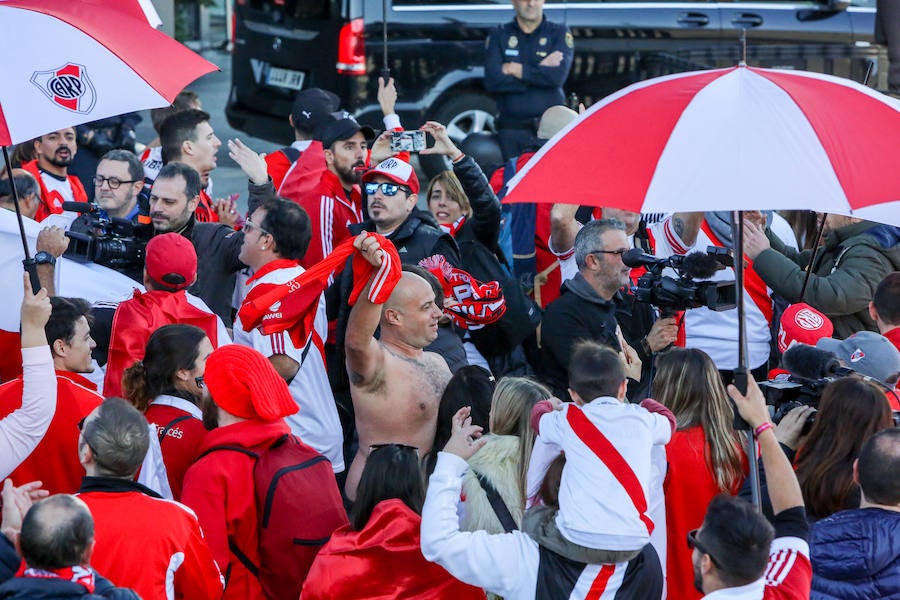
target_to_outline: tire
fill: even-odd
[[[496,134],[495,122],[496,106],[494,100],[485,94],[476,92],[467,92],[452,96],[436,108],[429,116],[429,120],[433,120],[445,125],[451,138],[459,146],[470,133],[481,133]],[[429,180],[440,172],[451,168],[448,160],[441,156],[426,156],[419,157],[421,167]],[[480,165],[479,156],[473,156]]]

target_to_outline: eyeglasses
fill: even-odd
[[[381,183],[371,182],[367,182],[364,186],[366,194],[370,196],[376,194],[379,188],[381,188],[382,193],[386,196],[390,197],[395,195],[399,189],[403,189],[408,194],[412,193],[409,187],[394,183],[385,182]]]
[[[588,254],[610,254],[617,255],[621,256],[629,250],[625,248],[621,248],[614,250],[597,250],[589,252]]]
[[[118,189],[123,183],[128,184],[137,182],[139,180],[121,180],[115,177],[105,177],[97,175],[93,178],[93,180],[95,187],[99,188],[103,186],[104,182],[108,183],[110,189],[113,190]]]
[[[697,536],[700,529],[695,529],[687,532],[687,545],[692,550],[695,548],[701,552],[709,556],[711,560],[716,567],[721,568],[720,564],[704,545],[700,542]]]
[[[262,235],[272,235],[271,233],[260,227],[248,219],[244,221],[243,230],[248,233],[254,231],[252,230],[256,230]]]
[[[409,445],[398,443],[384,443],[380,444],[373,444],[369,446],[370,454],[385,448],[394,447],[399,449],[404,450],[414,451],[417,457],[419,456],[419,448]]]

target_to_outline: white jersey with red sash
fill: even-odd
[[[542,415],[539,424],[539,435],[546,442],[557,444],[566,453],[567,462],[563,472],[559,494],[560,509],[555,522],[561,534],[571,542],[588,548],[616,551],[637,551],[649,542],[654,525],[647,515],[649,487],[653,472],[651,453],[654,445],[666,445],[672,434],[672,425],[664,415],[652,413],[640,406],[621,402],[611,397],[600,397],[580,407],[567,403],[561,411],[555,411]],[[578,411],[578,415],[568,415],[573,411]]]
[[[336,473],[344,470],[342,446],[343,434],[331,388],[327,376],[324,355],[324,341],[327,336],[327,317],[325,311],[324,295],[320,295],[315,314],[313,327],[302,343],[295,343],[289,330],[264,336],[257,328],[246,333],[239,314],[234,327],[234,342],[254,348],[267,357],[280,354],[290,357],[300,365],[298,372],[289,383],[289,390],[300,408],[299,412],[285,418],[293,433],[330,460]],[[265,265],[247,280],[248,292],[259,284],[283,284],[303,273],[304,269],[293,260],[277,259]]]
[[[732,370],[738,366],[738,317],[736,309],[718,312],[702,307],[685,311],[683,320],[684,346],[700,349],[707,353],[720,370]],[[746,328],[748,355],[748,366],[752,369],[760,366],[768,360],[770,349],[770,325],[773,309],[769,290],[752,268],[752,262],[745,259],[745,279],[744,283]],[[696,251],[705,252],[708,246],[725,247],[704,221],[692,246],[686,245],[671,226],[671,217],[650,227],[655,239],[657,256],[666,257],[676,254],[685,254]],[[710,281],[734,281],[734,270],[728,266],[711,277]]]

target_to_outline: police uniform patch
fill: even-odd
[[[543,46],[547,44],[547,40],[548,41],[546,37],[541,37],[539,40],[539,45]]]
[[[518,44],[518,40],[516,36],[514,35],[513,35],[509,37],[508,43],[508,47],[511,48],[516,48]]]
[[[571,32],[566,32],[565,37],[565,42],[568,48],[570,48],[570,49],[574,47],[574,41]]]

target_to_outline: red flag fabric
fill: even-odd
[[[485,599],[484,591],[457,580],[439,565],[425,560],[420,550],[420,534],[421,518],[398,499],[388,499],[375,506],[365,527],[360,532],[352,531],[349,526],[336,530],[329,541],[319,552],[308,575],[302,591],[303,600],[362,597],[395,600],[414,598],[422,600],[435,600],[449,598],[464,600]]]
[[[468,273],[449,264],[441,254],[421,259],[419,265],[427,269],[436,276],[441,283],[445,298],[452,299],[444,302],[444,311],[454,322],[456,326],[471,330],[478,329],[499,320],[506,311],[506,304],[500,284],[496,281],[481,283]]]
[[[122,396],[122,377],[124,370],[132,365],[135,361],[143,359],[147,342],[151,334],[158,328],[168,324],[185,324],[197,326],[205,331],[215,349],[220,344],[217,338],[218,324],[216,315],[196,307],[189,303],[183,290],[177,292],[159,291],[149,291],[145,293],[135,290],[133,298],[118,304],[113,320],[103,392],[105,396]]]
[[[295,202],[309,194],[316,192],[323,172],[327,169],[322,145],[320,141],[313,141],[293,165],[289,168],[277,190],[279,196],[289,199]]]
[[[401,275],[401,264],[398,252],[391,241],[378,234],[369,232],[368,236],[376,236],[384,252],[382,264],[378,269],[369,264],[353,247],[353,238],[344,241],[327,257],[295,278],[281,284],[257,284],[247,295],[238,312],[243,329],[248,332],[257,327],[266,335],[288,330],[294,344],[303,345],[311,332],[319,297],[328,285],[328,280],[335,271],[343,266],[347,258],[356,252],[352,264],[354,284],[349,303],[353,305],[371,277],[373,282],[367,298],[373,303],[380,304],[387,300]]]

